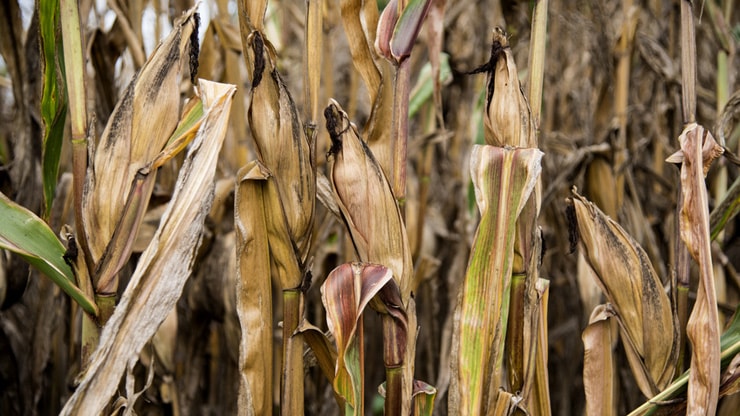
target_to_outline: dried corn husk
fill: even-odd
[[[129,195],[129,191],[139,170],[154,159],[164,146],[177,125],[180,112],[172,110],[179,108],[181,69],[188,58],[191,47],[191,35],[197,26],[195,9],[191,9],[175,22],[174,28],[170,34],[157,48],[123,93],[110,118],[97,147],[94,151],[88,171],[83,202],[83,222],[93,263],[90,268],[97,267],[112,238],[121,218]],[[97,293],[115,293],[116,283],[104,282],[106,287],[97,287]],[[148,196],[144,195],[141,202],[147,204]]]
[[[325,111],[327,126],[332,142],[330,164],[331,170],[330,177],[336,201],[349,230],[360,260],[380,264],[389,268],[401,290],[402,299],[407,303],[410,295],[413,273],[413,269],[406,231],[396,200],[392,192],[388,181],[381,168],[365,143],[360,137],[356,127],[349,121],[346,114],[333,99]]]
[[[225,134],[235,86],[200,80],[199,88],[204,107],[204,119],[182,167],[172,199],[151,242],[142,255],[133,276],[111,318],[103,329],[98,347],[91,357],[89,366],[82,375],[80,385],[63,409],[62,414],[100,414],[115,391],[126,368],[138,355],[174,306],[190,273],[193,259],[200,241],[203,223],[212,203],[214,178],[218,156]]]
[[[597,282],[611,304],[619,323],[622,337],[632,371],[643,394],[651,398],[671,382],[678,353],[677,341],[678,335],[675,318],[669,299],[644,250],[615,222],[608,217],[592,203],[574,192],[573,202],[582,252],[598,278]]]
[[[277,56],[273,47],[260,32],[252,32],[247,39],[247,60],[252,80],[248,118],[260,162],[268,169],[275,181],[291,238],[300,255],[300,260],[305,260],[313,217],[316,189],[315,171],[310,144],[304,134],[294,102],[277,70]]]

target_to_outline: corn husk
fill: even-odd
[[[410,295],[413,273],[412,261],[405,228],[400,211],[387,179],[373,155],[346,114],[335,101],[331,101],[325,112],[327,126],[332,142],[330,165],[330,179],[334,191],[335,199],[352,238],[360,260],[384,265],[392,271],[394,278],[401,289],[401,296],[406,304]]]
[[[630,366],[640,389],[647,397],[651,397],[668,385],[672,379],[678,352],[677,340],[678,334],[673,311],[669,300],[644,250],[615,222],[608,217],[592,203],[574,192],[573,203],[582,252],[598,278],[597,282],[611,304],[617,319]]]
[[[252,82],[249,100],[248,120],[260,162],[269,170],[274,179],[291,238],[299,254],[301,261],[305,260],[313,217],[316,189],[315,171],[310,144],[306,138],[293,100],[277,70],[277,56],[273,47],[260,32],[252,32],[248,38],[246,54]]]
[[[177,301],[190,274],[192,263],[200,238],[204,221],[212,203],[214,178],[218,156],[225,133],[235,86],[201,81],[199,87],[204,106],[204,120],[189,151],[184,163],[170,204],[151,243],[142,254],[136,269],[113,315],[103,329],[98,346],[91,357],[89,366],[82,375],[80,385],[66,404],[61,414],[100,414],[119,385],[121,377],[131,361],[135,361],[144,345],[149,341]]]
[[[163,148],[178,124],[179,111],[180,95],[181,68],[188,59],[191,46],[191,36],[196,26],[196,9],[192,9],[176,21],[173,31],[158,47],[129,85],[110,117],[99,143],[93,153],[88,171],[83,202],[83,222],[92,262],[89,267],[97,267],[106,250],[123,215],[132,184],[140,169],[144,168]],[[97,286],[97,293],[114,294],[117,284],[115,280],[108,279]],[[148,194],[140,196],[140,204],[148,203]],[[130,233],[131,230],[121,230],[120,234]],[[146,193],[151,193],[152,182]],[[97,276],[92,276],[97,285]]]

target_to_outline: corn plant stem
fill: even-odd
[[[403,390],[404,356],[406,352],[407,331],[403,327],[398,324],[390,314],[382,316],[384,352],[384,363],[386,371],[386,382],[385,415],[398,415],[402,414],[403,398]]]
[[[77,0],[60,0],[60,11],[63,41],[66,87],[68,94],[68,99],[71,129],[73,187],[75,224],[78,241],[85,257],[86,264],[93,265],[84,229],[82,217],[82,203],[87,163],[88,118],[86,106],[86,94],[84,78],[85,70],[82,52],[82,36]]]
[[[695,28],[693,18],[692,1],[688,0],[681,0],[681,33],[680,37],[681,51],[682,102],[682,112],[684,124],[688,124],[696,121],[696,57]]]
[[[392,122],[391,145],[392,158],[393,162],[391,167],[392,187],[394,195],[401,205],[405,199],[406,177],[407,153],[408,125],[408,106],[410,90],[410,82],[411,68],[409,59],[403,59],[396,67],[396,72],[394,82],[394,90]]]
[[[531,109],[531,115],[538,130],[540,122],[542,94],[544,79],[544,69],[546,46],[548,7],[549,0],[536,0],[534,7],[533,14],[531,42],[529,56],[529,75],[528,90],[527,94]]]
[[[616,192],[617,210],[621,209],[624,192],[624,175],[619,173],[626,161],[627,141],[628,108],[629,100],[631,57],[635,24],[632,12],[633,0],[624,0],[622,4],[623,20],[620,40],[616,50],[618,61],[616,71],[616,78],[614,108],[614,114],[618,122],[619,130],[613,149],[613,170],[616,177]]]
[[[303,300],[303,293],[298,289],[288,289],[283,291],[283,363],[281,383],[281,414],[287,416],[304,414],[304,403],[303,399],[304,387],[303,344],[301,335],[294,335],[302,318]]]
[[[96,295],[95,300],[100,310],[99,316],[97,320],[87,314],[83,314],[81,342],[81,361],[83,369],[89,362],[90,356],[98,344],[101,330],[104,325],[110,318],[114,311],[116,298],[115,294],[111,295]]]
[[[696,64],[695,31],[693,19],[692,2],[687,0],[681,0],[681,30],[680,34],[681,54],[682,100],[682,120],[685,125],[695,121],[696,103]],[[689,303],[688,299],[690,272],[690,259],[688,250],[680,236],[680,227],[679,220],[683,203],[683,191],[679,186],[676,210],[675,233],[676,241],[674,245],[676,266],[677,302],[677,312],[679,319],[680,336],[679,345],[680,349],[677,369],[682,369],[686,352],[687,340],[686,327],[689,315]]]
[[[386,367],[386,394],[384,406],[384,415],[402,415],[402,403],[403,371],[403,367]]]

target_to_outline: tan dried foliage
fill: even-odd
[[[672,379],[678,352],[677,343],[678,334],[670,302],[645,252],[623,228],[586,199],[574,192],[573,204],[575,211],[577,232],[583,253],[598,279],[598,283],[613,308],[618,321],[632,372],[643,394],[650,398],[669,384]]]

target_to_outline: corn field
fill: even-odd
[[[5,0],[0,5],[0,358],[0,415],[410,415],[737,415],[740,408],[740,201],[740,8],[734,0],[605,1],[287,0],[143,1]]]

